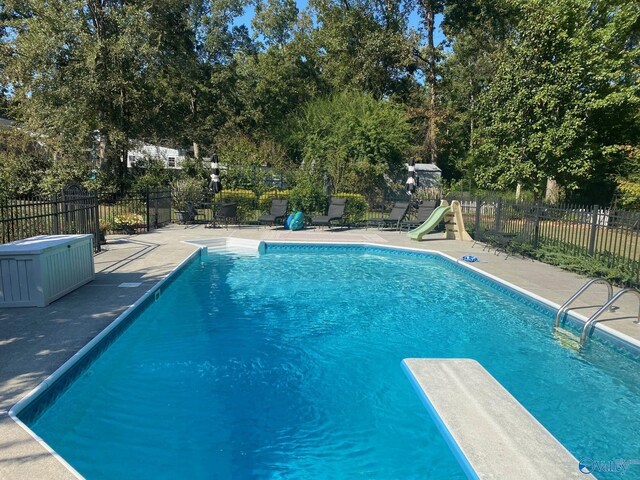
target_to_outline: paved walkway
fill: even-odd
[[[202,226],[171,226],[150,233],[133,236],[111,236],[103,252],[95,256],[96,279],[44,308],[28,308],[0,309],[0,479],[61,479],[74,478],[59,462],[8,417],[7,412],[15,403],[47,377],[192,252],[196,247],[181,241],[224,236],[268,240],[362,242],[437,250],[457,258],[465,254],[473,254],[482,261],[474,266],[557,303],[562,303],[584,283],[586,279],[550,266],[517,257],[496,256],[493,252],[483,251],[480,245],[442,239],[442,234],[429,234],[424,242],[412,242],[402,234],[373,229],[323,230],[292,232],[279,229],[248,227],[225,229],[207,229]],[[633,324],[631,317],[638,312],[637,299],[628,296],[615,314],[619,319],[606,324],[640,340],[640,326]],[[607,289],[598,285],[584,300],[592,305],[601,303]],[[131,282],[140,283],[139,287],[127,288],[118,285]],[[586,315],[594,308],[580,311]]]

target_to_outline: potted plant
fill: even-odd
[[[104,245],[107,243],[106,238],[106,234],[114,230],[113,222],[109,219],[101,219],[99,222],[99,244]]]
[[[202,183],[198,180],[193,178],[182,178],[171,183],[171,191],[173,207],[176,213],[178,222],[185,223],[193,220],[194,205],[202,199],[203,187]]]

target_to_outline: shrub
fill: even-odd
[[[328,197],[319,186],[319,182],[314,182],[311,176],[301,176],[298,180],[295,186],[291,189],[289,197],[292,210],[299,210],[303,212],[308,216],[315,214],[321,214],[325,212],[328,201]]]
[[[128,213],[121,214],[113,217],[113,225],[116,230],[124,231],[127,233],[134,233],[135,229],[144,225],[144,218],[139,214],[130,212]]]
[[[323,174],[327,174],[327,179],[333,191],[348,191],[370,193],[384,186],[384,174],[400,171],[403,167],[412,132],[403,109],[397,105],[387,100],[378,100],[367,94],[352,91],[348,91],[313,100],[305,105],[294,119],[290,129],[289,140],[293,154],[304,160],[307,166],[314,164],[316,171],[321,174],[312,177],[322,186],[324,182]]]
[[[193,178],[182,178],[171,183],[171,192],[173,204],[173,208],[178,211],[187,211],[187,204],[195,204],[201,201],[203,194],[203,182]]]

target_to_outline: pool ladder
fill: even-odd
[[[606,284],[608,292],[607,300],[584,324],[579,339],[571,339],[578,343],[580,348],[584,348],[588,335],[597,323],[601,321],[600,316],[608,310],[615,311],[617,307],[613,305],[619,298],[628,293],[634,293],[640,301],[640,291],[634,288],[625,288],[621,290],[614,295],[612,284],[608,280],[600,278],[595,278],[590,280],[584,285],[559,308],[556,314],[555,319],[554,332],[561,333],[567,337],[575,337],[574,335],[560,327],[560,320],[563,314],[569,310],[569,306],[594,284]],[[634,323],[640,325],[640,307],[638,316]]]

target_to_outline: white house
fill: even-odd
[[[127,167],[130,168],[142,160],[149,159],[159,160],[164,162],[166,168],[173,169],[182,169],[181,165],[186,156],[186,151],[183,149],[176,149],[164,147],[156,145],[152,145],[141,143],[134,147],[128,152]]]

